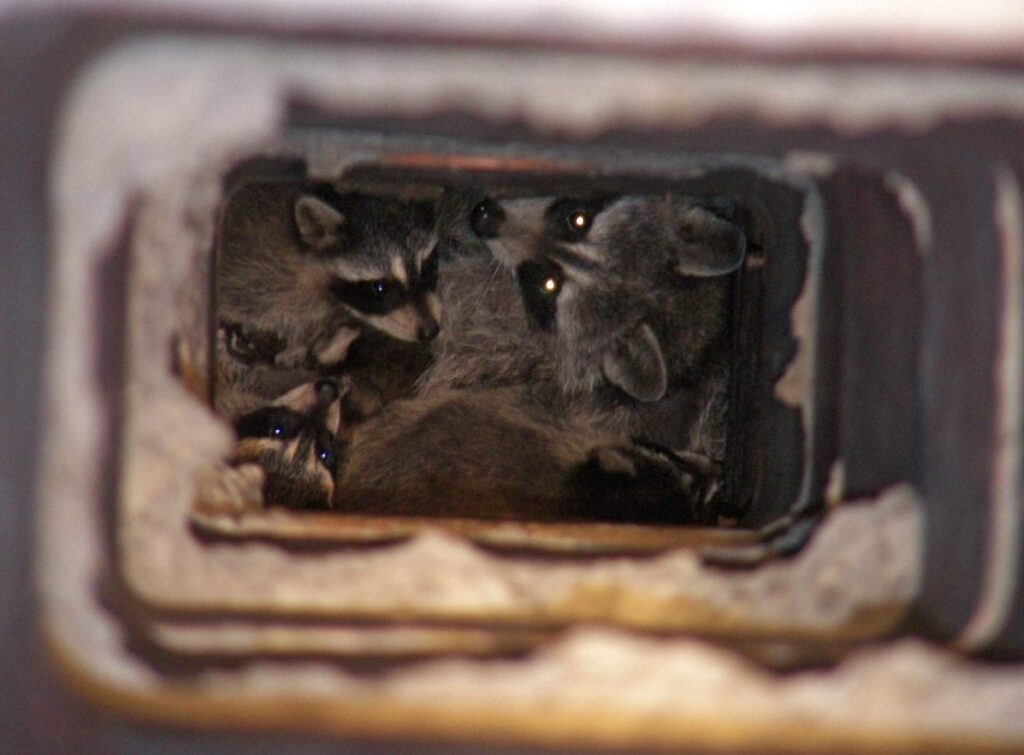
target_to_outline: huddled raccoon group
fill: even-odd
[[[642,195],[576,199],[540,197],[465,200],[466,192],[448,192],[435,202],[341,192],[324,185],[251,183],[236,188],[226,204],[217,263],[215,409],[233,423],[239,439],[230,463],[259,471],[264,505],[364,513],[691,524],[706,521],[724,451],[731,273],[743,263],[746,243],[727,199]]]

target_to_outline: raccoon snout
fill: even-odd
[[[440,325],[436,322],[430,322],[420,326],[417,331],[417,336],[419,341],[424,342],[432,341],[440,333]]]
[[[470,221],[471,228],[478,237],[483,240],[497,238],[501,224],[505,221],[505,213],[499,204],[493,200],[487,199],[476,205],[472,211]]]

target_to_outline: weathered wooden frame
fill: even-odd
[[[867,204],[892,225],[858,226],[842,236],[848,252],[832,258],[839,266],[823,272],[841,302],[837,362],[832,366],[842,387],[835,414],[823,415],[838,425],[834,459],[843,460],[834,487],[848,494],[876,491],[893,482],[910,479],[926,503],[925,580],[915,608],[919,626],[940,639],[958,640],[964,647],[1010,653],[1019,651],[1022,597],[1016,578],[1020,563],[1020,509],[1021,275],[1018,123],[1022,97],[1015,73],[990,72],[983,87],[976,79],[934,78],[912,66],[905,71],[907,97],[896,103],[874,95],[868,71],[844,80],[848,104],[822,90],[810,105],[748,92],[709,108],[681,114],[675,135],[695,151],[726,152],[745,144],[772,155],[799,152],[802,159],[830,176],[824,183],[829,222],[839,224]],[[115,330],[100,337],[100,349],[60,364],[97,391],[100,425],[83,430],[86,436],[117,418],[117,380],[118,336]],[[86,564],[86,582],[109,566],[52,549],[55,531],[73,532],[76,522],[52,517],[53,490],[44,488],[41,524],[44,608],[72,587],[52,582],[55,556],[63,567]],[[96,446],[105,459],[79,494],[110,502],[113,458]],[[858,180],[834,167],[843,164],[881,172],[881,187],[844,193],[843,183]],[[877,242],[905,232],[908,218],[912,239],[895,258],[871,253]],[[862,302],[881,324],[894,324],[901,337],[888,340],[862,338],[871,328]],[[105,296],[118,295],[124,270],[107,266]],[[44,431],[44,442],[50,445],[56,432],[52,425]],[[106,298],[102,307],[116,306],[117,299]],[[83,535],[101,525],[92,519]],[[985,295],[998,289],[995,302]],[[881,386],[890,394],[879,401]]]

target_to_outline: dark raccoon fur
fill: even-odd
[[[354,431],[345,467],[338,480],[336,507],[349,512],[543,520],[585,520],[694,524],[697,520],[699,474],[668,451],[634,443],[616,434],[596,433],[588,421],[567,415],[555,420],[547,413],[532,411],[514,387],[509,389],[452,391],[395,403]]]

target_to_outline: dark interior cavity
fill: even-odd
[[[215,257],[212,404],[237,429],[261,427],[267,432],[241,432],[232,463],[264,466],[263,507],[365,515],[699,526],[759,525],[781,516],[806,490],[811,463],[800,409],[777,399],[774,387],[797,352],[790,312],[805,286],[810,245],[802,227],[807,190],[709,155],[700,171],[610,150],[587,152],[585,164],[568,149],[554,161],[537,148],[513,156],[475,143],[461,153],[451,141],[427,156],[404,145],[343,165],[334,176],[310,176],[302,154],[255,156],[228,175]],[[271,413],[299,417],[293,432],[275,435],[261,419]],[[324,382],[334,386],[331,402],[301,397]]]

